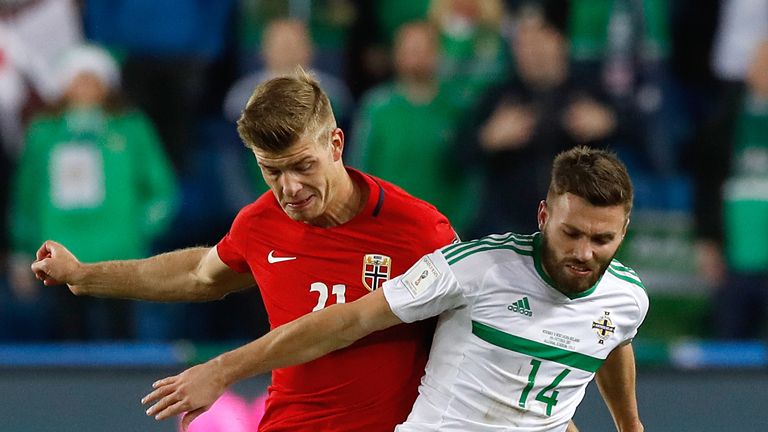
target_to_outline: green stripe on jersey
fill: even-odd
[[[472,320],[472,333],[489,343],[505,349],[538,358],[551,361],[574,368],[593,373],[597,371],[605,360],[583,354],[562,349],[512,335],[478,322]]]
[[[612,266],[608,268],[608,272],[620,279],[633,284],[645,290],[646,289],[640,280],[626,273],[621,273],[614,269]]]
[[[614,259],[611,263],[608,270],[612,274],[616,277],[636,285],[640,287],[645,291],[645,287],[639,277],[637,273],[631,268]]]
[[[449,264],[453,264],[468,256],[479,252],[496,249],[504,249],[513,250],[522,255],[532,255],[533,247],[533,241],[531,236],[523,236],[510,233],[504,236],[487,236],[480,239],[446,247],[442,252]]]
[[[476,253],[492,250],[512,250],[521,255],[530,256],[533,254],[533,250],[527,250],[521,249],[511,245],[506,245],[488,246],[470,250],[463,254],[451,259],[447,261],[449,265],[452,265],[464,258],[465,258]]]
[[[449,258],[454,255],[471,248],[481,245],[502,244],[510,238],[512,234],[511,233],[504,236],[492,235],[473,240],[468,241],[453,245],[446,246],[442,251],[446,258]]]
[[[637,274],[632,268],[625,266],[619,262],[615,260],[614,259],[610,265],[614,270],[621,271],[629,273],[635,277],[639,276]]]

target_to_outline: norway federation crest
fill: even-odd
[[[369,291],[373,291],[379,288],[386,281],[390,279],[391,263],[391,258],[385,255],[371,254],[366,254],[363,259],[362,280],[363,284]]]

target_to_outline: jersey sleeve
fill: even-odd
[[[242,245],[246,243],[243,233],[246,231],[242,228],[247,218],[242,210],[235,219],[229,231],[218,243],[216,247],[219,258],[228,266],[239,273],[245,273],[250,271],[250,269]]]
[[[645,290],[640,290],[635,290],[636,294],[635,296],[638,307],[638,315],[635,321],[635,325],[628,333],[626,339],[625,337],[624,343],[631,342],[637,334],[639,328],[643,322],[647,314],[649,307],[649,300]]]
[[[440,251],[436,251],[421,258],[404,274],[386,282],[383,287],[385,297],[394,314],[404,322],[414,322],[436,316],[445,311],[461,307],[467,303],[466,297],[450,267]]]

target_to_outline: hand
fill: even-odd
[[[717,242],[709,240],[701,240],[696,245],[696,258],[699,271],[707,284],[714,288],[720,287],[725,280],[726,270],[726,266],[721,249]]]
[[[218,372],[220,369],[213,360],[193,367],[177,375],[156,381],[153,385],[154,390],[141,400],[142,404],[154,404],[145,412],[150,416],[154,416],[156,420],[161,420],[184,413],[182,420],[182,430],[186,431],[190,423],[197,417],[209,409],[225,390],[227,386]]]
[[[564,121],[565,127],[574,138],[581,142],[589,142],[601,139],[607,136],[615,129],[616,123],[615,117],[612,111],[605,106],[595,101],[588,99],[582,99],[571,104],[566,111]]]
[[[481,128],[479,137],[482,147],[489,151],[494,151],[508,149],[518,149],[524,147],[526,143],[530,140],[536,125],[536,118],[529,108],[516,105],[511,105],[504,103],[496,108],[493,114]]]
[[[54,241],[48,240],[40,247],[36,253],[36,261],[30,266],[36,278],[42,281],[47,286],[58,285],[64,283],[71,285],[76,282],[78,274],[82,268],[81,264],[71,252],[62,245]]]

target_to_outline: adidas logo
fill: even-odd
[[[508,310],[522,314],[526,316],[531,317],[532,315],[532,311],[529,304],[528,298],[525,297],[512,304],[508,306]]]

